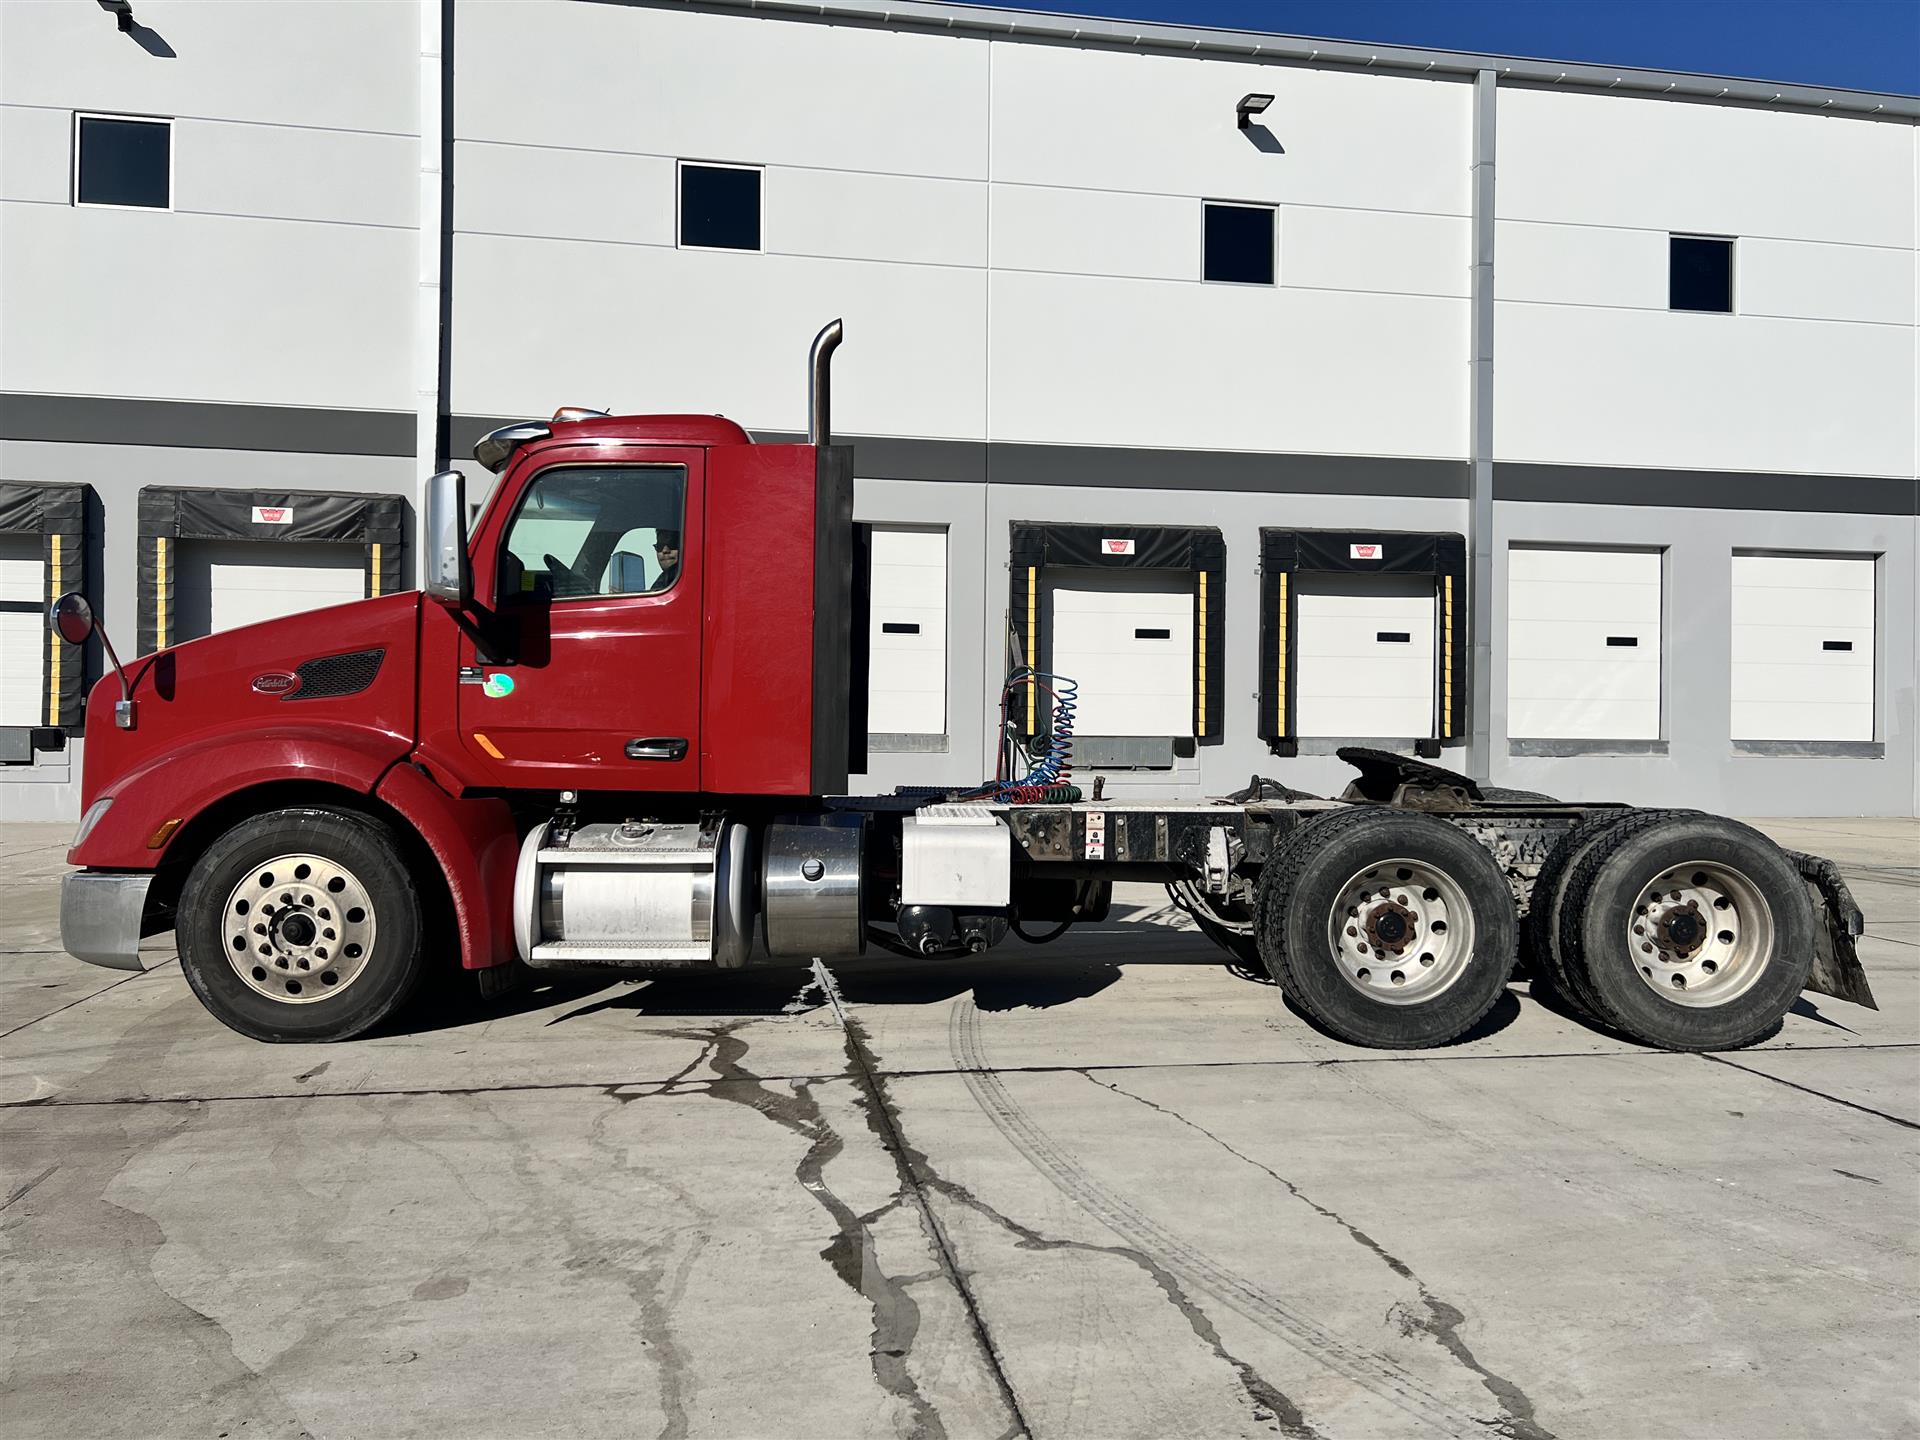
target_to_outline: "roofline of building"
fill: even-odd
[[[1472,75],[1490,69],[1504,82],[1654,98],[1670,98],[1904,121],[1920,120],[1920,97],[1657,70],[1628,68],[1183,25],[1162,24],[924,0],[664,0],[685,7],[966,34],[1168,54],[1290,62],[1408,74]]]

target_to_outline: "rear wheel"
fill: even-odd
[[[182,892],[176,927],[182,966],[192,989],[215,1017],[238,1032],[267,1042],[347,1039],[377,1025],[405,1001],[421,974],[421,903],[406,860],[388,828],[365,816],[315,808],[273,811],[244,821],[216,840],[196,863]]]
[[[1493,858],[1468,835],[1443,821],[1418,813],[1368,808],[1332,813],[1301,828],[1271,857],[1260,881],[1258,932],[1261,959],[1287,996],[1324,1028],[1353,1043],[1381,1048],[1421,1048],[1455,1040],[1486,1016],[1503,992],[1514,959],[1517,925],[1511,892]]]
[[[1605,1022],[1596,1000],[1585,992],[1585,975],[1568,965],[1562,937],[1562,918],[1570,876],[1585,857],[1605,849],[1615,828],[1623,822],[1649,816],[1692,814],[1688,811],[1623,810],[1602,813],[1568,833],[1548,856],[1533,886],[1528,919],[1528,949],[1535,977],[1544,977],[1548,986],[1570,1006],[1589,1020]]]
[[[1640,813],[1616,823],[1570,868],[1559,920],[1559,942],[1572,978],[1598,1018],[1641,1042],[1672,1050],[1729,1049],[1752,1044],[1772,1034],[1807,982],[1813,959],[1813,916],[1805,888],[1792,864],[1768,838],[1740,823],[1712,815]]]

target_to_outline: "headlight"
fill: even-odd
[[[110,798],[103,798],[95,802],[84,814],[70,848],[77,848],[82,845],[113,802]]]

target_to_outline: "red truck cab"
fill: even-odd
[[[856,634],[850,451],[824,444],[759,445],[736,423],[715,416],[622,416],[566,411],[486,436],[475,456],[500,476],[468,537],[461,475],[436,475],[423,525],[431,576],[426,590],[366,600],[189,641],[108,670],[89,697],[82,822],[70,852],[61,923],[67,949],[92,962],[139,970],[139,937],[174,926],[191,878],[214,846],[263,815],[338,810],[386,833],[396,858],[419,873],[422,904],[453,912],[464,967],[482,971],[512,960],[512,866],[531,814],[549,813],[562,797],[645,795],[655,810],[744,796],[760,806],[841,792],[863,740],[852,690]],[[276,969],[284,936],[266,922],[236,923],[249,901],[228,896],[236,951],[263,940]]]

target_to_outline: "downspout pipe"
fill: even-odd
[[[808,423],[808,444],[817,447],[831,445],[831,356],[844,339],[843,320],[836,318],[821,329],[812,343],[809,362]]]

